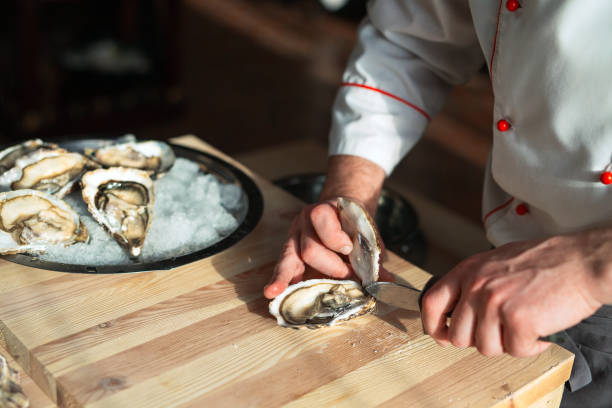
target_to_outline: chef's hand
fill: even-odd
[[[564,236],[558,236],[543,240],[508,244],[487,252],[475,255],[459,264],[431,288],[423,297],[423,311],[422,315],[425,332],[442,345],[452,344],[458,347],[474,346],[484,355],[491,356],[506,353],[519,357],[535,355],[545,350],[551,344],[537,339],[573,326],[592,314],[603,304],[612,302],[612,229],[600,229]],[[447,328],[446,314],[452,310],[450,324]]]
[[[319,203],[305,207],[293,221],[288,237],[270,281],[264,288],[264,296],[271,299],[277,296],[290,284],[300,282],[308,265],[317,271],[332,278],[343,279],[354,277],[353,268],[341,257],[352,252],[352,241],[342,229],[338,214],[336,197],[342,196],[350,198],[362,204],[371,214],[375,212],[379,194],[385,177],[384,169],[361,157],[340,155],[330,157],[327,179]],[[381,271],[381,279],[389,279],[388,273]]]

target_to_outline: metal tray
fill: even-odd
[[[238,228],[229,235],[216,243],[201,250],[184,255],[151,262],[140,262],[136,260],[123,264],[98,266],[94,265],[68,264],[42,260],[34,255],[21,254],[1,256],[5,260],[32,267],[65,272],[103,274],[150,271],[155,270],[167,270],[214,255],[234,245],[254,229],[263,214],[263,197],[257,185],[243,172],[231,164],[214,155],[174,144],[170,144],[176,156],[184,158],[198,163],[203,172],[211,174],[224,183],[237,185],[242,188],[245,202],[240,211],[232,213],[239,222]],[[97,148],[114,142],[114,139],[103,138],[105,139],[78,139],[58,141],[59,145],[68,150],[82,153],[85,148]]]

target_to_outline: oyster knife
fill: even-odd
[[[429,289],[438,281],[439,277],[431,277],[422,290],[422,291],[410,286],[403,284],[391,282],[385,282],[377,281],[365,286],[365,290],[378,301],[385,303],[398,308],[419,312],[421,311],[421,300],[424,293]],[[538,340],[550,342],[557,342],[564,337],[562,331],[548,336],[540,337]],[[452,310],[446,316],[450,318]]]

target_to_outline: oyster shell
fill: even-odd
[[[95,150],[86,150],[86,154],[98,163],[105,167],[123,167],[134,168],[146,171],[151,175],[163,174],[171,168],[175,160],[175,156],[171,147],[167,144],[160,141],[150,140],[141,142],[131,141],[105,146]]]
[[[26,252],[44,252],[47,245],[62,244],[66,246],[78,242],[88,242],[88,231],[82,223],[77,213],[65,202],[50,194],[34,190],[25,189],[0,193],[0,254],[12,254]]]
[[[375,223],[364,208],[353,200],[347,198],[339,197],[338,202],[339,214],[342,228],[349,236],[353,242],[353,250],[348,256],[352,267],[359,278],[364,287],[378,280],[379,271],[382,252],[382,241],[379,236]]]
[[[333,325],[339,322],[348,320],[372,311],[375,305],[374,298],[366,294],[357,282],[349,280],[342,281],[329,279],[310,279],[290,286],[272,301],[269,305],[269,312],[277,318],[277,323],[282,326],[295,328],[304,327],[314,328]]]
[[[131,257],[136,257],[140,255],[145,239],[153,218],[154,192],[152,180],[146,172],[135,169],[119,167],[113,167],[108,169],[99,169],[85,173],[82,178],[82,196],[95,220],[104,227],[122,247],[126,249]]]
[[[17,160],[22,157],[36,150],[44,147],[50,149],[57,148],[58,146],[54,144],[44,142],[39,139],[31,139],[33,140],[28,140],[20,144],[9,147],[0,152],[0,174],[1,174],[14,167]]]
[[[10,367],[5,357],[0,354],[0,407],[9,408],[29,408],[30,403],[28,398],[19,384],[19,372]]]
[[[59,148],[50,149],[42,148],[16,160],[14,167],[0,176],[0,185],[13,190],[26,189],[32,189],[46,192],[62,198],[71,191],[75,183],[85,171],[95,166],[95,164],[82,155]]]
[[[306,327],[315,328],[323,326],[328,326],[368,313],[374,309],[376,299],[366,294],[359,283],[352,281],[342,281],[327,279],[313,279],[300,282],[289,286],[269,304],[269,312],[276,317],[279,325],[287,327]],[[337,199],[342,228],[353,241],[353,250],[348,256],[352,267],[364,286],[378,280],[380,258],[382,253],[382,244],[374,222],[368,214],[366,210],[353,200],[341,197]]]

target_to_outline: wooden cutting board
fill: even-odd
[[[254,231],[235,246],[219,254],[172,270],[110,275],[80,275],[35,269],[0,260],[0,343],[42,389],[61,407],[180,407],[305,406],[518,407],[549,403],[559,396],[564,382],[569,376],[574,355],[555,346],[535,358],[517,359],[509,357],[485,358],[472,349],[442,348],[423,334],[418,314],[381,307],[375,315],[365,316],[336,327],[318,330],[295,330],[278,327],[268,313],[261,289],[269,278],[294,214],[302,207],[301,203],[193,136],[179,138],[175,142],[215,153],[240,167],[256,181],[265,198],[264,216]],[[422,287],[430,275],[389,252],[385,267],[416,287]]]

